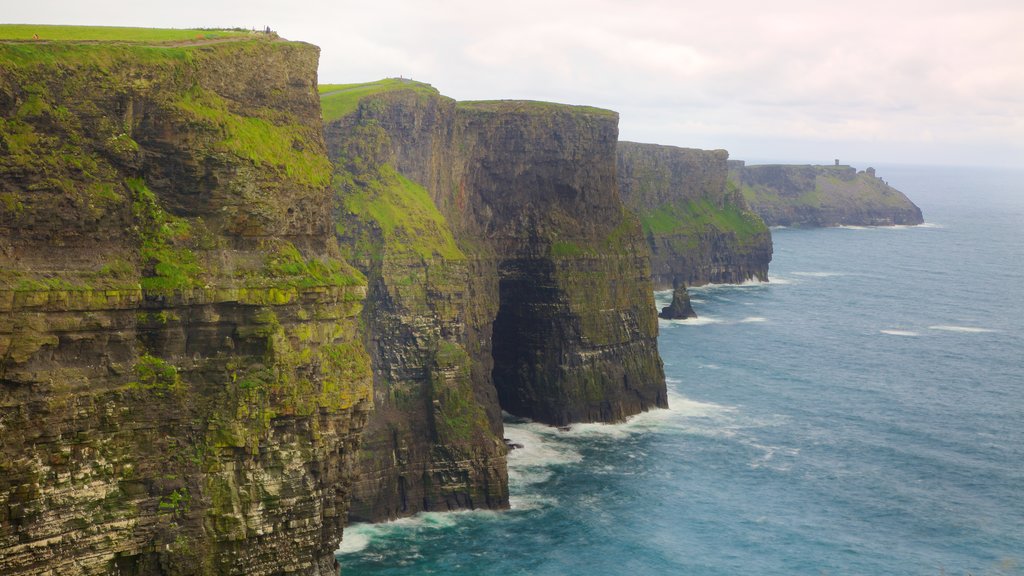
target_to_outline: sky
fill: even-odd
[[[426,82],[456,100],[533,99],[610,108],[620,113],[620,139],[710,149],[727,148],[731,158],[758,161],[871,164],[929,164],[1024,167],[1024,0],[771,0],[690,1],[686,0],[521,0],[506,3],[481,0],[243,1],[181,0],[157,2],[116,0],[0,0],[0,22],[168,27],[270,27],[284,37],[321,46],[319,77],[321,83],[351,83],[401,76]]]

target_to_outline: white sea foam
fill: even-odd
[[[760,323],[767,322],[767,318],[754,316],[749,316],[739,321],[742,323]]]
[[[851,230],[866,230],[870,228],[870,227],[865,226],[849,225],[842,225],[835,227],[837,228]]]
[[[788,285],[793,283],[792,280],[787,279],[782,277],[774,276],[769,276],[769,284],[776,285]]]
[[[343,539],[335,553],[336,554],[349,554],[359,552],[367,547],[376,531],[374,524],[360,524],[349,525],[344,529]]]
[[[934,325],[929,327],[929,329],[943,331],[965,333],[987,333],[996,332],[996,330],[987,328],[951,325]]]
[[[879,331],[883,334],[898,336],[904,336],[911,337],[917,336],[921,335],[917,332],[907,330],[893,329],[883,329]]]
[[[716,364],[702,364],[698,366],[698,368],[703,369],[718,370],[722,367]]]
[[[818,271],[814,271],[812,272],[793,272],[794,275],[808,277],[823,278],[844,276],[845,274],[840,272]]]
[[[582,460],[580,453],[571,445],[556,438],[557,429],[537,423],[529,422],[505,423],[504,436],[512,443],[522,446],[510,451],[508,457],[510,483],[520,487],[527,486],[545,481],[553,474],[552,466],[578,462]]]
[[[451,512],[422,512],[413,516],[382,523],[356,523],[345,527],[343,539],[335,553],[340,555],[357,553],[367,548],[373,540],[399,532],[414,530],[435,529],[443,529],[453,526],[462,519],[470,515],[483,516],[481,515],[496,516],[496,512],[488,510],[467,510]]]
[[[767,468],[779,471],[788,471],[792,466],[792,460],[799,456],[800,448],[788,448],[766,445],[751,441],[746,444],[762,452],[761,456],[754,459],[747,465],[753,469],[762,468]],[[777,455],[783,458],[776,459]]]
[[[680,325],[693,326],[698,326],[722,323],[722,320],[717,318],[706,316],[699,316],[695,318],[679,319],[673,319],[669,320],[663,319],[659,319],[659,323]]]

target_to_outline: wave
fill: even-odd
[[[699,326],[711,324],[717,324],[722,323],[722,320],[713,317],[705,316],[699,316],[695,318],[679,319],[663,319],[659,318],[659,323],[692,326]]]
[[[582,462],[582,455],[570,444],[559,441],[555,435],[557,429],[541,424],[528,421],[521,422],[505,422],[504,435],[511,442],[519,446],[508,454],[509,483],[520,488],[546,481],[553,473],[552,466]]]
[[[934,325],[929,327],[929,329],[943,331],[965,333],[988,333],[997,332],[997,330],[987,328],[951,325]]]
[[[747,317],[741,320],[740,319],[740,323],[760,323],[767,322],[767,318],[754,316],[750,316],[752,317]]]
[[[782,277],[770,276],[769,279],[769,284],[778,285],[788,285],[793,283],[793,281]]]
[[[497,517],[499,512],[491,510],[462,510],[447,512],[421,512],[413,516],[381,523],[357,523],[346,526],[344,530],[343,539],[335,551],[335,555],[343,555],[359,553],[367,548],[373,541],[383,537],[411,531],[445,529],[456,525],[459,521],[468,516],[488,516]]]
[[[906,336],[911,337],[917,336],[921,335],[917,332],[907,330],[891,329],[883,329],[879,331],[883,334],[898,336]]]
[[[845,276],[845,273],[836,272],[820,271],[816,271],[814,272],[793,272],[793,275],[807,277],[823,278]]]
[[[867,230],[873,228],[873,227],[853,225],[842,225],[834,227],[836,228],[850,230]]]

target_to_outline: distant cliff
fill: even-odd
[[[355,446],[371,406],[370,360],[358,335],[366,278],[341,258],[332,218],[331,168],[325,150],[316,85],[317,47],[242,33],[231,41],[208,43],[191,35],[185,44],[62,42],[0,43],[0,574],[329,574],[346,515]]]
[[[746,166],[742,161],[730,162],[729,185],[741,192],[753,209],[771,226],[818,227],[846,225],[877,226],[922,224],[923,218],[920,209],[903,194],[876,176],[873,167],[860,172],[849,166],[775,165]]]
[[[665,289],[679,285],[690,286],[712,283],[739,283],[752,279],[767,280],[768,268],[772,255],[771,235],[766,225],[750,209],[742,196],[727,186],[727,152],[723,150],[710,151],[621,141],[617,148],[618,180],[623,202],[640,216],[646,240],[651,252],[652,277],[655,287]]]
[[[367,313],[375,352],[376,411],[368,428],[352,508],[353,519],[382,519],[429,509],[508,505],[500,409],[557,425],[577,421],[613,421],[665,403],[664,379],[655,344],[656,331],[646,257],[638,223],[622,209],[614,182],[614,157],[617,115],[601,110],[533,102],[481,102],[457,104],[425,85],[392,80],[368,85],[323,87],[327,139],[343,182],[359,182],[365,166],[376,166],[381,191],[356,202],[346,200],[340,228],[343,236],[374,234],[379,239],[366,242],[368,257],[354,257],[388,298],[372,297]],[[437,343],[444,348],[452,380],[440,389],[432,376]],[[429,238],[427,250],[400,259],[396,257],[412,238]],[[406,338],[397,325],[415,327]],[[459,396],[445,396],[456,381]],[[431,290],[429,282],[448,282]]]

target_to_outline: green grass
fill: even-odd
[[[767,232],[767,228],[762,221],[753,214],[732,205],[727,205],[723,208],[719,208],[707,200],[689,201],[683,205],[665,205],[640,216],[644,234],[672,234],[685,233],[698,236],[705,228],[711,227],[723,232],[733,232],[740,241],[751,239],[758,234]]]
[[[160,205],[155,195],[140,178],[127,179],[127,184],[133,195],[133,215],[138,228],[141,242],[140,253],[145,273],[141,281],[143,291],[165,294],[202,285],[201,278],[204,272],[188,244],[191,239],[191,227],[187,221],[167,213]]]
[[[321,98],[321,105],[324,122],[330,122],[341,118],[355,111],[358,107],[360,100],[369,96],[387,92],[408,90],[423,94],[439,95],[438,91],[428,84],[407,79],[389,78],[369,83],[343,84],[323,84],[318,87]]]
[[[446,221],[434,204],[428,193],[423,187],[400,174],[390,166],[386,165],[379,169],[377,178],[357,184],[347,174],[339,174],[339,192],[344,209],[362,220],[374,223],[383,235],[385,252],[393,255],[412,254],[428,259],[440,256],[446,259],[464,259],[464,255],[456,244]]]
[[[567,113],[592,115],[610,118],[618,118],[618,113],[610,110],[589,106],[573,105],[541,101],[521,100],[492,100],[488,101],[461,101],[457,103],[457,108],[468,111],[537,114]]]
[[[365,284],[365,280],[359,272],[335,260],[305,259],[293,244],[286,242],[274,253],[268,256],[265,271],[278,287],[293,287],[301,290],[311,288],[327,286],[349,286]]]
[[[23,24],[0,24],[0,40],[33,40],[36,34],[39,40],[65,42],[86,41],[146,43],[163,43],[230,38],[243,38],[252,36],[251,31],[239,29],[170,29],[94,26],[74,26]]]
[[[197,87],[191,90],[177,102],[177,106],[195,117],[218,127],[224,138],[217,144],[220,148],[259,164],[275,167],[289,177],[316,187],[326,186],[330,183],[331,165],[327,158],[313,142],[315,135],[305,126],[297,124],[276,123],[267,119],[255,116],[244,116],[230,112],[226,100],[214,93]]]

